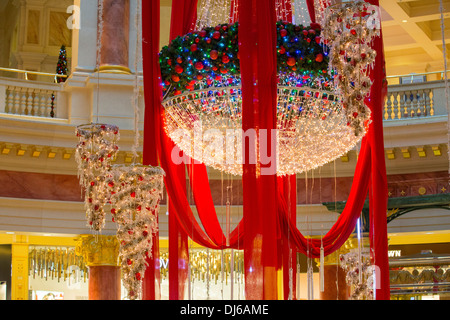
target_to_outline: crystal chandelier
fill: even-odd
[[[151,256],[153,243],[152,236],[158,229],[157,218],[158,210],[163,188],[163,179],[164,173],[162,169],[158,167],[153,167],[133,164],[132,166],[118,165],[113,166],[107,179],[110,193],[111,193],[111,212],[113,217],[113,221],[117,223],[117,238],[120,244],[119,253],[119,258],[121,263],[123,282],[128,291],[129,298],[134,300],[140,296],[142,281],[146,267],[146,258]]]
[[[357,32],[353,35],[353,26],[348,32],[352,37],[332,37],[328,31],[323,31],[319,25],[303,26],[281,21],[277,22],[277,45],[278,85],[276,145],[277,149],[277,175],[291,175],[311,170],[332,161],[352,149],[365,135],[371,114],[365,106],[364,99],[370,89],[371,83],[366,73],[376,54],[367,46],[377,31],[368,31],[362,19],[368,20],[366,15],[359,14],[354,24],[358,25]],[[238,23],[208,27],[174,39],[170,45],[163,48],[160,54],[160,62],[164,92],[165,130],[178,147],[190,157],[218,170],[235,175],[242,175],[243,153],[242,138],[255,136],[260,148],[264,146],[264,132],[242,132],[242,95],[240,75],[238,44]],[[356,60],[356,49],[343,56],[344,62],[336,63],[336,50],[345,43],[346,48],[351,48],[359,36],[364,45],[357,46],[360,58]],[[366,9],[356,4],[345,8],[346,14],[351,15]],[[330,19],[335,16],[330,12],[324,28],[330,28]],[[172,154],[172,161],[183,161],[176,155]]]
[[[346,279],[347,283],[351,289],[350,300],[373,300],[374,298],[375,267],[371,263],[370,255],[366,252],[360,254],[355,251],[353,251],[346,254],[340,255],[339,262],[341,267],[347,272]]]
[[[353,127],[358,135],[367,126],[370,120],[370,111],[364,101],[370,90],[372,83],[368,73],[375,62],[376,51],[372,49],[371,44],[376,36],[380,36],[380,21],[379,8],[361,0],[357,1],[344,2],[329,6],[325,9],[322,21],[323,29],[323,41],[330,44],[329,60],[329,68],[337,75],[333,80],[338,93],[342,98],[342,102],[348,123]]]
[[[78,174],[79,182],[85,192],[85,205],[87,222],[89,227],[95,231],[99,231],[104,227],[105,221],[105,212],[104,208],[109,200],[109,193],[106,176],[111,167],[114,158],[118,150],[119,130],[117,126],[104,124],[92,123],[90,124],[81,125],[76,128],[76,135],[79,140],[75,152],[75,157],[78,167]]]

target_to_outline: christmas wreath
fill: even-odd
[[[213,86],[217,82],[231,84],[239,78],[240,70],[238,36],[238,23],[233,24],[222,24],[215,27],[207,27],[200,31],[193,32],[176,38],[169,45],[162,48],[159,58],[164,94],[176,95],[189,90],[195,90],[201,85]],[[279,20],[276,24],[277,32],[277,66],[279,74],[293,75],[301,79],[307,79],[315,77],[323,77],[329,79],[327,50],[322,43],[320,36],[321,30],[320,25],[314,23],[309,26],[297,25]]]

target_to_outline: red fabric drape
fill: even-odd
[[[183,300],[186,281],[188,278],[188,265],[189,261],[188,240],[188,233],[180,225],[177,216],[183,212],[178,207],[169,205],[169,299],[174,300]],[[169,41],[173,41],[176,37],[181,36],[193,30],[197,15],[196,10],[197,4],[197,0],[173,0],[172,4],[170,34]],[[170,193],[169,199],[170,203],[178,197],[186,197],[186,183],[185,168],[184,164],[175,164],[171,162],[172,168],[171,173],[176,173],[169,179],[177,179],[181,185],[181,190],[176,194]],[[177,148],[165,134],[163,140],[164,147],[171,146],[170,150]],[[166,167],[169,162],[165,161]],[[165,160],[171,161],[169,158]],[[165,153],[167,155],[172,153]]]
[[[276,147],[276,135],[272,129],[276,129],[277,77],[275,13],[275,0],[239,0],[239,43],[242,91],[242,128],[244,132],[255,129],[256,134],[255,143],[243,143],[243,180],[243,205],[245,234],[244,246],[245,290],[247,299],[277,299],[277,278],[276,274],[277,262],[277,199],[276,156],[271,147]],[[253,156],[257,163],[249,163]],[[265,156],[268,160],[266,165],[262,162]]]
[[[377,53],[375,66],[371,73],[372,84],[370,95],[366,102],[372,111],[372,126],[373,134],[370,141],[372,152],[372,169],[371,171],[372,177],[370,209],[370,243],[372,255],[372,261],[379,272],[376,276],[380,282],[376,289],[376,300],[390,300],[390,294],[389,267],[388,252],[387,223],[386,213],[387,211],[387,200],[388,196],[383,134],[383,116],[382,112],[387,92],[387,85],[385,71],[385,65],[382,34],[382,30],[380,30],[380,36],[375,39],[373,46]],[[379,7],[379,0],[368,0],[368,2]],[[377,18],[381,21],[381,15]]]
[[[144,120],[144,129],[143,165],[159,166],[158,155],[160,152],[160,122],[156,121],[159,117],[162,92],[160,82],[160,71],[158,54],[159,50],[160,20],[160,0],[142,2],[142,16],[146,18],[142,20],[143,40],[143,66],[146,75],[144,85],[144,92],[146,104]],[[160,275],[159,270],[160,266],[159,251],[159,232],[152,236],[153,244],[151,257],[147,259],[148,266],[144,274],[143,287],[143,300],[158,300],[161,298],[160,293]]]

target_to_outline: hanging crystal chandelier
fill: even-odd
[[[365,75],[376,54],[366,46],[351,47],[359,36],[364,44],[370,43],[376,31],[368,32],[363,21],[369,18],[360,12],[368,12],[359,3],[344,9],[349,16],[359,13],[355,23],[359,26],[354,36],[352,29],[347,30],[351,37],[332,37],[316,23],[309,26],[297,25],[282,21],[277,22],[278,99],[277,104],[277,176],[288,175],[311,170],[332,161],[355,147],[365,134],[371,114],[365,106],[364,99],[370,89],[371,81]],[[165,130],[178,147],[190,157],[218,170],[235,175],[242,174],[243,154],[242,138],[256,136],[260,147],[264,144],[262,132],[242,132],[242,91],[241,87],[238,44],[238,23],[206,27],[175,39],[160,52],[160,62],[164,93],[163,105],[165,113]],[[335,51],[344,44],[350,50],[341,64],[336,64]],[[361,49],[360,58],[355,62],[356,48]],[[172,161],[182,161],[176,155],[172,154]],[[330,28],[328,19],[324,27]],[[329,19],[335,16],[328,14]]]
[[[118,150],[119,130],[117,126],[104,124],[92,123],[90,124],[81,125],[76,128],[76,135],[79,140],[75,152],[75,157],[78,167],[78,174],[79,182],[85,193],[84,198],[88,227],[95,231],[99,231],[104,227],[105,221],[105,212],[104,208],[109,200],[109,192],[106,177],[107,173],[110,169],[114,158]]]
[[[366,252],[360,254],[355,251],[340,255],[339,262],[341,267],[347,272],[346,279],[347,283],[351,289],[350,300],[373,300],[374,298],[375,267],[371,263],[370,254]]]
[[[151,256],[153,243],[152,236],[158,230],[157,217],[159,205],[163,189],[163,179],[164,173],[161,168],[134,164],[133,166],[117,165],[113,166],[107,179],[107,182],[111,196],[111,212],[113,217],[113,221],[117,223],[117,238],[120,244],[119,253],[119,258],[121,262],[122,273],[122,277],[125,287],[128,291],[129,298],[133,300],[138,298],[141,292],[142,281],[146,267],[146,258]]]
[[[338,93],[342,98],[343,107],[349,124],[354,128],[357,134],[370,122],[370,111],[364,101],[370,90],[372,82],[369,76],[369,72],[375,62],[376,52],[371,45],[376,36],[380,36],[380,19],[379,8],[363,1],[359,1],[344,2],[329,6],[325,10],[322,22],[323,28],[323,38],[325,42],[330,43],[330,58],[329,67],[336,75],[334,83]]]

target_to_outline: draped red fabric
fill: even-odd
[[[256,135],[249,139],[255,139],[255,143],[246,143],[243,139],[243,203],[244,225],[245,230],[244,239],[244,263],[246,284],[245,289],[247,299],[264,299],[268,300],[277,299],[277,233],[278,229],[277,218],[277,190],[275,140],[277,94],[276,29],[275,0],[239,0],[239,45],[241,72],[242,94],[242,131],[255,130]],[[251,163],[251,158],[256,159],[255,163]]]
[[[286,300],[291,299],[296,301],[296,276],[297,248],[294,243],[290,238],[289,225],[280,217],[286,217],[292,226],[296,226],[297,189],[296,182],[297,184],[296,175],[292,175],[288,176],[278,177],[278,187],[279,199],[278,203],[279,217],[280,230],[279,239],[280,242],[279,247],[280,249],[279,256],[281,256],[281,263],[283,274],[283,298]],[[293,297],[289,297],[291,293]]]
[[[384,152],[383,127],[383,116],[382,112],[387,92],[387,86],[385,70],[384,49],[383,45],[382,30],[380,30],[380,36],[375,39],[373,46],[377,53],[375,66],[371,73],[371,78],[373,82],[369,98],[365,101],[372,111],[372,119],[373,123],[372,128],[374,132],[370,140],[372,152],[372,166],[371,175],[372,181],[371,190],[370,231],[369,233],[372,256],[372,261],[379,272],[376,276],[379,283],[376,288],[375,296],[377,300],[390,300],[390,294],[389,267],[388,252],[387,223],[386,217],[388,196],[385,157]],[[367,0],[373,5],[379,6],[379,0]],[[379,14],[378,18],[381,22],[381,17]]]
[[[183,212],[176,206],[169,206],[169,299],[174,300],[183,300],[186,281],[188,278],[188,265],[189,261],[188,242],[188,233],[180,225],[177,218]],[[197,0],[173,0],[172,4],[170,34],[170,41],[189,32],[193,29],[197,14],[196,12]],[[184,164],[175,164],[165,157],[165,164],[173,167],[170,173],[174,173],[174,175],[168,178],[180,181],[181,189],[177,194],[170,193],[169,201],[174,200],[178,197],[186,197],[186,183],[185,168]],[[170,145],[172,151],[176,147],[168,137],[164,135],[163,142],[165,149]],[[172,153],[165,153],[166,156]]]
[[[146,104],[144,122],[144,129],[143,165],[159,166],[158,156],[160,148],[160,122],[155,120],[159,118],[161,98],[162,94],[160,82],[160,73],[158,53],[159,52],[160,18],[160,0],[154,1],[143,1],[142,6],[142,16],[147,18],[142,20],[143,40],[143,45],[142,49],[144,58],[143,61],[143,66],[146,75],[144,83],[144,92]],[[160,293],[160,274],[159,270],[160,266],[159,253],[159,234],[158,232],[152,236],[153,244],[152,255],[146,259],[148,264],[144,277],[142,290],[143,290],[142,300],[158,300],[161,298]]]
[[[314,0],[306,0],[306,2],[310,18],[310,19],[312,23],[316,23],[315,11]]]

